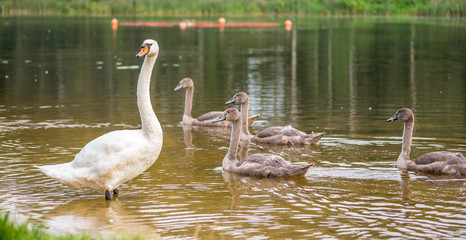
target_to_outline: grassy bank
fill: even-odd
[[[96,237],[87,236],[82,234],[78,235],[72,235],[70,234],[62,236],[58,236],[52,235],[44,231],[43,229],[35,227],[29,227],[27,223],[16,224],[9,220],[8,214],[0,214],[0,239],[3,240],[82,240],[101,239]],[[123,240],[123,238],[112,238],[117,239]],[[140,239],[139,237],[134,239]]]
[[[3,15],[18,14],[81,14],[104,15],[120,14],[167,15],[206,15],[229,14],[264,14],[271,15],[275,14],[310,15],[408,15],[431,16],[466,16],[466,0],[460,0],[266,0],[231,0],[227,1],[221,0],[179,0],[175,1],[171,0],[0,0],[0,7]]]

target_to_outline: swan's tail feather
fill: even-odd
[[[261,116],[260,114],[256,114],[256,115],[249,116],[248,119],[248,126],[250,126]]]
[[[300,166],[294,166],[294,168],[291,172],[290,176],[297,176],[301,177],[305,176],[305,175],[310,167],[314,165],[314,163],[311,163],[306,165]]]
[[[305,140],[305,144],[317,144],[320,139],[327,133],[325,132],[321,132],[319,133],[315,133],[307,135],[306,139]]]
[[[69,186],[73,188],[79,189],[84,187],[83,183],[74,175],[74,171],[71,168],[70,163],[63,163],[63,164],[36,166],[33,166],[37,168],[49,177],[54,179],[65,185]]]
[[[64,171],[66,167],[64,165],[66,164],[55,164],[57,165],[52,165],[34,166],[37,168],[49,177],[60,181],[61,179],[66,178],[65,175],[66,177],[65,171]]]

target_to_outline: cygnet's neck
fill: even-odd
[[[412,137],[414,128],[414,115],[412,118],[405,122],[404,123],[403,135],[402,144],[402,150],[397,160],[397,166],[400,168],[406,168],[407,164],[410,160],[410,153],[412,141]]]
[[[239,144],[240,137],[241,123],[242,122],[240,118],[239,119],[233,122],[232,123],[232,128],[230,142],[228,152],[225,157],[222,164],[224,169],[230,169],[230,165],[237,162],[237,161],[236,157]]]
[[[183,123],[190,124],[193,120],[191,113],[192,107],[193,98],[194,86],[192,86],[187,88],[186,87],[185,104],[183,118]]]
[[[248,140],[252,138],[252,136],[249,131],[248,127],[248,121],[249,103],[249,99],[248,99],[243,103],[241,105],[241,123],[241,132],[240,137],[241,135],[241,140]]]

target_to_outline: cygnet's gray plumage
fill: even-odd
[[[232,122],[232,130],[229,148],[228,152],[223,160],[222,166],[225,170],[243,175],[271,177],[294,177],[292,176],[300,177],[304,176],[309,168],[313,165],[313,163],[304,165],[293,165],[280,156],[267,153],[258,153],[250,155],[239,161],[236,158],[240,137],[240,133],[242,120],[240,112],[234,108],[229,108],[222,113],[214,122],[228,121]]]
[[[202,126],[211,127],[224,127],[228,126],[229,122],[224,122],[212,123],[212,119],[213,120],[222,114],[222,111],[214,111],[208,112],[196,118],[192,117],[191,113],[193,101],[194,89],[194,84],[192,78],[183,78],[174,90],[177,91],[182,88],[185,88],[186,90],[185,104],[183,118],[182,120],[183,124],[190,125]],[[261,115],[257,115],[251,116],[248,118],[250,125]]]
[[[256,135],[251,135],[248,128],[249,124],[244,121],[245,117],[247,117],[249,106],[249,99],[248,95],[244,92],[239,92],[232,97],[226,104],[241,104],[241,112],[243,120],[242,126],[241,133],[241,140],[250,140],[254,142],[270,144],[283,145],[308,144],[317,144],[320,139],[325,135],[325,132],[316,133],[310,134],[300,131],[290,126],[276,126],[267,128],[261,131]]]
[[[411,109],[407,108],[400,108],[393,116],[386,121],[391,122],[396,120],[400,120],[404,122],[403,138],[402,143],[402,150],[397,160],[397,167],[420,172],[433,172],[447,174],[453,174],[457,175],[466,174],[466,158],[460,152],[437,151],[424,154],[413,161],[410,158],[410,154],[414,124],[414,115]]]

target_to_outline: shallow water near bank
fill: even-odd
[[[333,19],[327,18],[297,19],[291,32],[281,28],[187,29],[182,32],[179,28],[119,27],[115,33],[110,27],[110,19],[101,18],[39,17],[0,17],[0,171],[0,209],[29,218],[33,225],[42,225],[53,233],[86,233],[104,236],[120,235],[129,236],[142,235],[149,239],[200,238],[204,239],[233,238],[271,239],[284,238],[404,238],[460,238],[466,234],[466,177],[445,176],[402,171],[396,168],[396,159],[401,149],[402,122],[384,122],[400,107],[411,107],[417,117],[411,154],[413,158],[429,151],[444,150],[466,153],[466,44],[466,25],[464,20],[363,18]],[[164,130],[164,146],[158,161],[143,174],[121,186],[118,200],[105,201],[103,193],[85,189],[73,190],[40,173],[34,166],[67,162],[89,141],[112,130],[140,128],[140,120],[136,104],[136,84],[142,60],[134,58],[145,38],[156,38],[161,48],[152,79],[151,92],[152,104]],[[304,178],[268,179],[239,176],[222,171],[221,163],[229,145],[229,129],[220,131],[196,127],[184,128],[180,123],[183,112],[184,91],[172,91],[183,77],[192,77],[195,85],[193,116],[209,111],[226,109],[225,103],[238,91],[249,93],[252,113],[260,113],[261,117],[253,126],[255,132],[273,125],[291,125],[305,132],[328,132],[317,146],[277,147],[251,143],[241,145],[241,153],[271,152],[298,164],[315,162]],[[166,22],[177,19],[154,19]],[[120,18],[120,22],[136,20]]]

